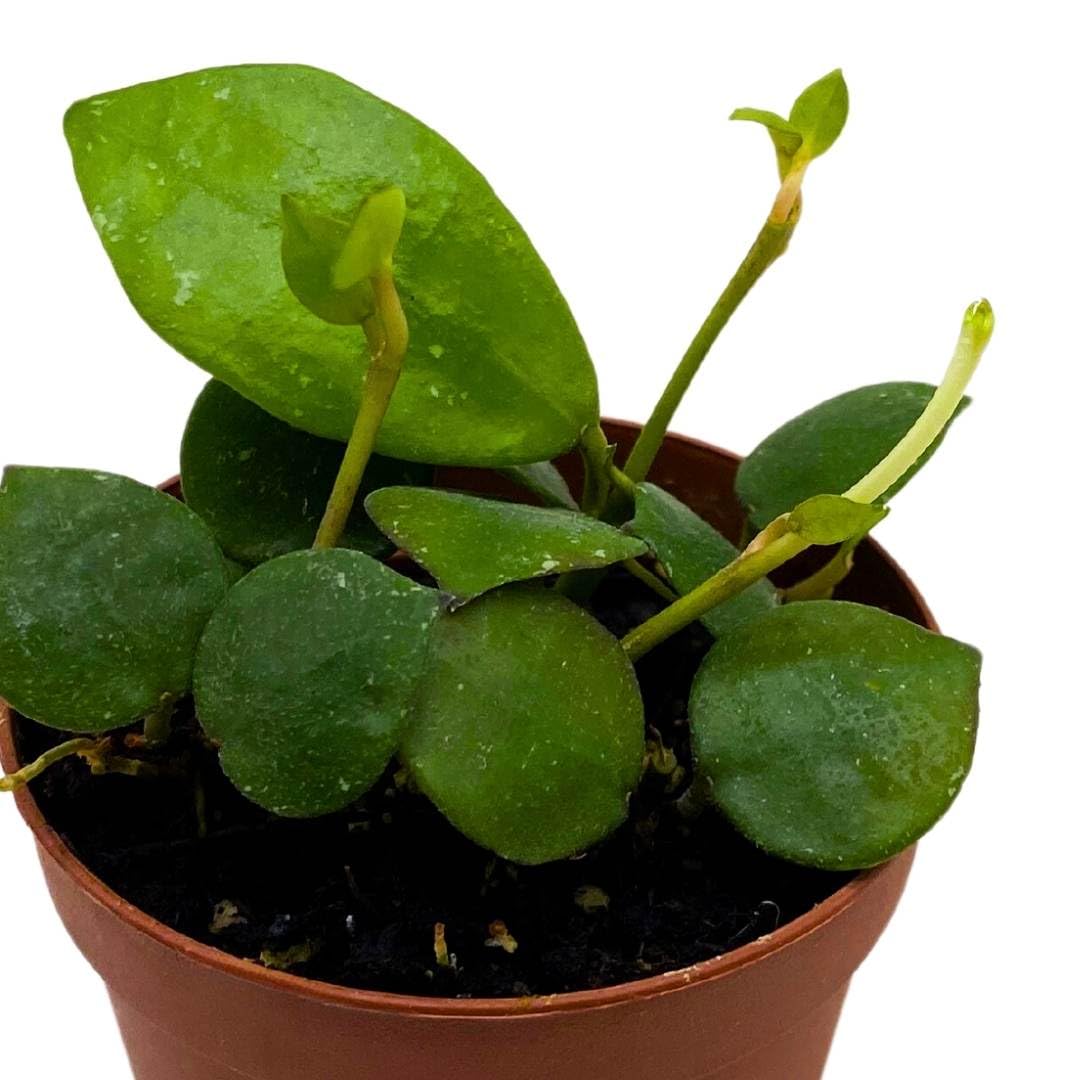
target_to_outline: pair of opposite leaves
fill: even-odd
[[[242,791],[280,813],[322,813],[346,804],[371,783],[395,748],[425,636],[435,622],[433,660],[421,687],[428,722],[414,727],[405,751],[434,800],[471,837],[521,861],[542,861],[583,847],[621,821],[640,763],[641,705],[622,653],[588,616],[555,597],[518,586],[440,619],[437,597],[356,552],[277,558],[235,590],[206,635],[200,712],[209,730],[224,743],[223,762]],[[746,832],[774,852],[805,862],[855,866],[884,857],[926,828],[947,807],[967,767],[975,727],[971,653],[942,638],[924,650],[922,633],[888,616],[840,605],[802,605],[782,610],[747,635],[736,624],[774,609],[776,595],[763,581],[704,620],[722,640],[698,680],[693,718],[699,761],[713,780],[717,800]],[[145,628],[129,626],[116,644],[102,611],[132,612],[131,596],[151,592],[138,567],[156,580],[171,554],[143,545],[144,562],[119,575],[131,539],[122,495],[102,500],[102,485],[126,484],[190,532],[180,547],[205,550],[208,539],[200,520],[156,492],[104,475],[12,469],[0,508],[10,566],[25,566],[25,585],[41,594],[18,597],[8,578],[10,669],[25,668],[31,685],[1,688],[23,710],[61,726],[109,728],[141,715],[164,693],[181,693],[190,685],[193,645],[223,594],[219,560],[205,553],[187,586],[169,599],[172,624],[150,605]],[[291,430],[213,383],[194,408],[184,445],[184,486],[229,552],[252,563],[281,553],[262,543],[273,522],[300,547],[308,543],[316,521],[307,511],[325,495],[342,448]],[[641,554],[641,541],[582,516],[397,487],[368,498],[382,524],[462,600],[509,581]],[[768,438],[740,469],[740,490],[757,485],[843,489],[866,468],[865,426],[907,428],[932,388],[900,384],[858,391],[815,408]],[[737,555],[736,549],[673,497],[643,484],[633,530],[650,543],[678,591],[687,592]],[[747,706],[769,700],[768,716],[782,717],[794,693],[803,712],[823,680],[866,669],[866,631],[878,634],[883,671],[902,672],[899,678],[847,687],[848,705],[876,717],[875,730],[856,733],[855,752],[839,738],[807,756],[806,726],[765,725]],[[27,533],[51,528],[57,513],[80,504],[71,476],[90,486],[99,516],[61,523],[73,549],[53,545],[53,568],[15,557],[38,546],[28,534],[14,551],[15,518],[28,512]],[[72,607],[85,608],[95,679],[77,673],[68,681],[42,657],[85,658],[69,629]],[[834,793],[809,816],[791,810],[808,789],[807,774],[827,765],[838,775]],[[784,630],[770,648],[779,682],[770,695],[751,676],[762,659],[752,645]],[[729,678],[751,694],[734,717],[714,690]],[[51,626],[66,641],[41,639],[51,617],[27,618],[43,596],[58,601]],[[74,566],[85,573],[89,594],[72,597],[56,584]],[[917,688],[930,677],[938,689],[953,680],[955,699],[923,700]],[[802,654],[780,646],[804,638],[819,656],[819,680]],[[769,477],[775,461],[800,461],[806,474]],[[140,642],[145,646],[112,683],[105,675]],[[86,537],[99,533],[113,542],[91,559]],[[820,453],[772,454],[778,444],[797,451],[801,439],[819,447]],[[924,756],[922,771],[897,784],[916,751]],[[17,497],[28,477],[38,477],[38,498]],[[52,697],[39,697],[49,671],[61,678]],[[820,709],[842,719],[845,710],[825,694]],[[802,762],[802,784],[780,763]],[[741,642],[749,650],[740,661],[724,652]],[[904,745],[882,749],[881,728]],[[565,501],[547,469],[549,497]],[[105,596],[118,575],[129,587]],[[37,640],[16,633],[36,624]],[[914,640],[890,655],[887,644]],[[476,551],[492,552],[477,568]]]

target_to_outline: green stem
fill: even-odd
[[[583,511],[593,517],[599,517],[607,504],[612,482],[610,475],[612,451],[606,435],[597,423],[584,429],[579,440],[579,448],[583,460],[585,472],[581,506]]]
[[[165,696],[158,708],[146,716],[144,720],[143,733],[144,745],[148,747],[155,747],[163,745],[170,739],[172,732],[172,723],[176,705],[175,699],[171,696]]]
[[[363,324],[371,352],[371,359],[364,377],[360,405],[354,427],[313,546],[317,549],[333,548],[339,543],[355,501],[381,425],[400,375],[408,343],[408,327],[390,271],[385,269],[371,279],[375,298],[376,314]]]
[[[799,217],[798,191],[788,208],[787,216],[777,222],[771,215],[733,277],[715,304],[685,353],[637,440],[623,469],[628,478],[635,483],[645,479],[653,463],[676,411],[698,370],[719,334],[747,294],[769,266],[785,251]]]
[[[635,559],[627,559],[620,564],[633,576],[643,583],[661,598],[669,602],[674,602],[679,596],[658,577]]]
[[[783,590],[783,598],[786,603],[825,599],[831,599],[835,590],[847,576],[854,563],[854,553],[857,547],[865,537],[866,533],[861,533],[843,542],[839,549],[823,567],[798,583]]]
[[[810,546],[807,542],[790,533],[753,552],[745,552],[701,585],[673,603],[667,608],[632,630],[622,640],[622,645],[632,661],[636,661],[657,645],[700,618],[716,606],[741,592]]]
[[[39,758],[12,774],[0,776],[0,792],[13,792],[25,786],[52,765],[66,758],[77,755],[96,756],[99,751],[99,741],[88,737],[81,737],[64,742],[42,754]]]

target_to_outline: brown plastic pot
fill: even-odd
[[[84,868],[43,817],[31,794],[17,795],[18,806],[35,835],[48,887],[66,929],[107,984],[136,1080],[566,1080],[819,1080],[850,978],[883,931],[901,895],[913,858],[913,849],[853,879],[813,910],[776,931],[728,954],[678,971],[600,990],[522,999],[465,1000],[411,997],[347,989],[261,968],[182,936],[124,901]],[[729,534],[740,527],[732,486],[737,458],[703,443],[673,435],[665,444],[652,476]],[[884,552],[869,543],[849,581],[848,593],[936,629],[932,617],[916,590]],[[502,481],[473,471],[447,470],[443,482],[496,491]],[[16,767],[11,715],[0,702],[0,755],[7,770]],[[609,432],[624,446],[637,426],[611,421]]]

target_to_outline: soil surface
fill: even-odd
[[[628,823],[583,857],[531,869],[508,864],[464,839],[391,767],[371,793],[344,813],[305,822],[277,819],[246,801],[222,776],[212,750],[201,743],[189,704],[171,746],[187,760],[181,776],[159,779],[91,775],[81,762],[68,758],[32,784],[45,815],[83,862],[122,897],[185,935],[239,956],[344,986],[411,994],[459,997],[521,996],[597,988],[669,971],[725,953],[803,914],[852,876],[804,869],[765,856],[739,837],[714,809],[693,814],[689,780],[650,771],[632,805]],[[712,639],[695,625],[657,649],[638,665],[648,722],[688,773],[690,764],[685,706],[692,676]],[[651,594],[622,572],[610,576],[595,596],[594,613],[618,635],[658,609]],[[20,718],[16,729],[24,762],[67,736]],[[445,927],[446,964],[437,963],[436,924]]]

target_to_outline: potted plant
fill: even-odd
[[[600,420],[595,374],[567,306],[523,231],[464,157],[418,121],[335,76],[306,67],[256,65],[205,70],[77,102],[64,121],[85,203],[132,303],[157,333],[214,376],[194,405],[181,448],[181,479],[156,491],[123,477],[78,469],[9,467],[0,490],[0,741],[10,789],[36,834],[51,892],[70,932],[107,982],[138,1078],[536,1077],[818,1078],[849,978],[892,913],[918,840],[950,806],[970,768],[977,720],[978,652],[941,635],[913,586],[867,536],[946,432],[993,329],[989,304],[972,304],[941,386],[888,382],[835,397],[782,426],[744,460],[667,432],[672,416],[719,332],[798,225],[806,169],[841,134],[849,99],[839,70],[810,85],[787,116],[747,108],[732,116],[765,125],[775,149],[781,185],[758,237],[687,350],[645,426]]]

